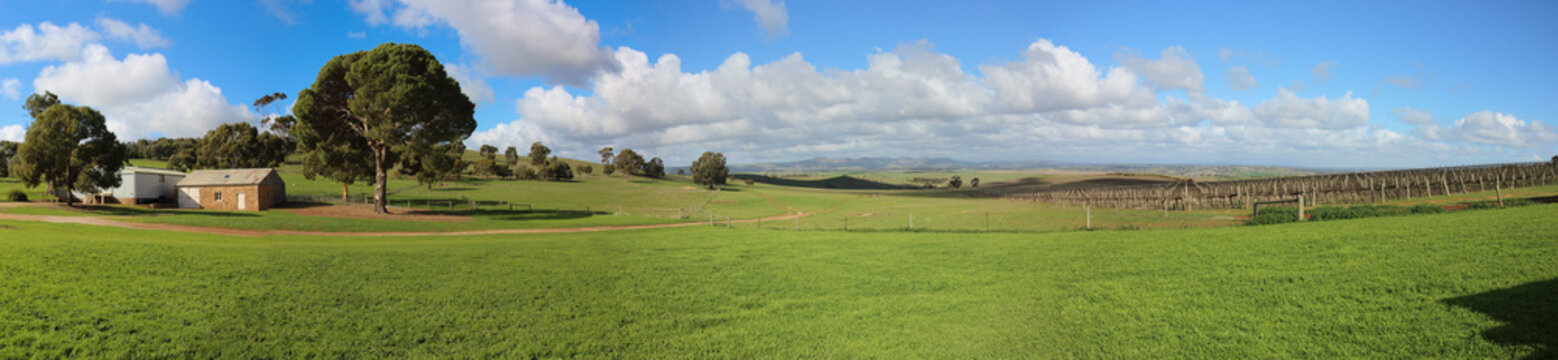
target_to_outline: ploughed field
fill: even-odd
[[[1177,230],[1026,233],[849,232],[700,227],[617,232],[396,238],[288,237],[251,238],[0,220],[0,357],[286,358],[313,357],[859,358],[1059,358],[1086,357],[1167,358],[1544,358],[1558,355],[1558,205],[1537,205],[1510,209],[1280,225]]]

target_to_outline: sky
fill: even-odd
[[[433,53],[476,105],[477,130],[466,144],[521,148],[540,140],[561,156],[590,160],[601,147],[630,148],[673,165],[689,163],[705,151],[723,152],[734,163],[782,162],[819,157],[945,157],[968,161],[1052,161],[1086,163],[1263,165],[1329,168],[1397,168],[1547,160],[1558,153],[1558,74],[1552,61],[1558,54],[1558,1],[1410,2],[1328,1],[1289,3],[1237,1],[1144,2],[699,0],[695,1],[404,0],[63,0],[0,2],[0,140],[21,140],[31,120],[21,106],[29,94],[51,91],[65,102],[99,109],[119,138],[198,137],[221,123],[250,122],[289,110],[292,100],[257,110],[250,103],[275,91],[295,96],[330,58],[392,42],[418,44]]]

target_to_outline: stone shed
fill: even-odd
[[[274,169],[264,168],[262,169],[242,169],[198,170],[190,173],[176,184],[179,208],[221,210],[256,211],[266,210],[286,201],[285,184]]]

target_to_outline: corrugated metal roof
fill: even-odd
[[[258,184],[275,170],[269,168],[260,169],[231,169],[209,170],[197,170],[190,173],[182,180],[178,182],[175,186],[205,186],[228,185],[251,185]]]
[[[166,175],[187,176],[188,174],[181,172],[172,170],[140,167],[129,166],[122,168],[121,172],[145,173],[154,174]]]

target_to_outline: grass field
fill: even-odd
[[[825,232],[692,228],[602,233],[421,238],[229,237],[0,220],[0,341],[0,357],[195,357],[200,358],[411,357],[958,358],[1547,358],[1558,348],[1558,237],[1558,206],[1540,205],[1511,209],[1300,224],[1209,229],[1011,234]]]

